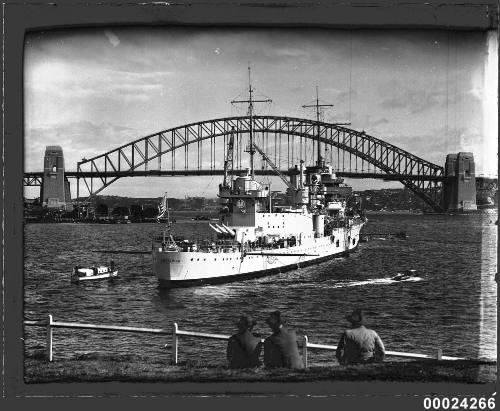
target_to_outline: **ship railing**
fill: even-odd
[[[239,243],[235,242],[218,243],[214,242],[210,243],[206,243],[202,242],[204,243],[198,243],[198,250],[202,251],[203,252],[224,252],[237,251],[240,247]]]
[[[239,252],[238,248],[228,247],[218,247],[214,248],[198,248],[200,249],[196,250],[197,252],[206,253],[216,253],[214,254],[222,253]]]
[[[176,245],[183,251],[188,252],[203,252],[208,253],[213,252],[218,253],[222,252],[241,251],[241,243],[235,241],[227,240],[224,242],[212,242],[205,240],[199,240],[193,239],[186,243],[181,240],[175,240]],[[269,250],[285,248],[289,248],[298,245],[298,241],[291,239],[294,237],[290,237],[286,239],[286,242],[282,240],[266,244],[253,243],[256,245],[249,247],[246,243],[244,246],[246,251],[252,251]],[[153,240],[155,245],[158,243],[163,243],[163,237],[158,237]]]
[[[190,239],[187,241],[176,239],[175,242],[178,247],[184,251],[195,252],[222,252],[219,250],[232,250],[237,249],[241,246],[237,241],[231,240],[218,240],[216,241],[204,239]],[[154,242],[158,243],[163,242],[163,237],[155,237]]]
[[[37,326],[46,328],[46,354],[49,362],[53,362],[53,347],[54,329],[85,329],[90,330],[157,334],[171,336],[171,344],[172,364],[178,364],[179,341],[179,337],[197,338],[227,341],[230,337],[229,335],[217,334],[194,331],[180,330],[177,323],[173,323],[171,328],[154,328],[108,325],[90,324],[71,322],[54,321],[53,316],[49,314],[47,320],[24,320],[24,326]],[[394,351],[385,351],[386,356],[390,356],[411,359],[425,359],[448,360],[455,361],[468,359],[463,357],[444,356],[441,348],[437,348],[432,354],[413,353]],[[309,349],[335,351],[338,346],[313,343],[309,342],[308,335],[300,336],[298,342],[301,349],[304,366],[308,368],[308,359]],[[165,347],[170,346],[167,343]],[[263,338],[260,342],[264,342]]]

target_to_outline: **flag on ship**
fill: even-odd
[[[167,212],[168,211],[167,207],[167,194],[165,193],[161,202],[159,203],[158,208],[159,213],[157,217],[157,221],[159,222],[161,218],[163,218]]]

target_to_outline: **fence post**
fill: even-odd
[[[178,325],[177,323],[173,323],[172,334],[172,358],[173,364],[177,364],[178,360],[178,338],[177,333],[178,329]]]
[[[302,353],[304,368],[307,368],[308,366],[308,360],[307,356],[308,352],[307,351],[308,339],[307,335],[304,335],[303,338],[303,342]]]
[[[437,360],[441,360],[442,358],[442,349],[440,348],[439,347],[436,351],[436,358]]]
[[[47,357],[49,362],[52,362],[53,358],[52,341],[52,324],[53,320],[52,315],[49,314],[48,317],[47,327],[46,342]]]

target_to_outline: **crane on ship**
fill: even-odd
[[[264,152],[259,146],[254,143],[253,142],[253,147],[262,157],[269,165],[277,175],[285,184],[285,185],[293,191],[297,191],[298,189],[292,184],[290,182],[286,177],[286,176],[282,174],[278,168],[274,163]]]
[[[223,180],[222,187],[226,188],[230,188],[229,179],[229,169],[231,169],[231,175],[233,175],[233,171],[234,147],[234,127],[232,127],[227,150],[226,157],[224,163],[224,176]]]

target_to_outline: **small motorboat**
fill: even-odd
[[[95,280],[106,279],[115,279],[118,275],[118,270],[116,270],[113,262],[111,262],[110,266],[92,266],[88,268],[85,268],[77,266],[74,267],[71,277],[71,281],[77,283],[83,281]]]
[[[397,273],[397,275],[393,277],[392,276],[392,280],[397,281],[401,281],[408,280],[415,277],[416,270],[408,270],[402,273]]]

